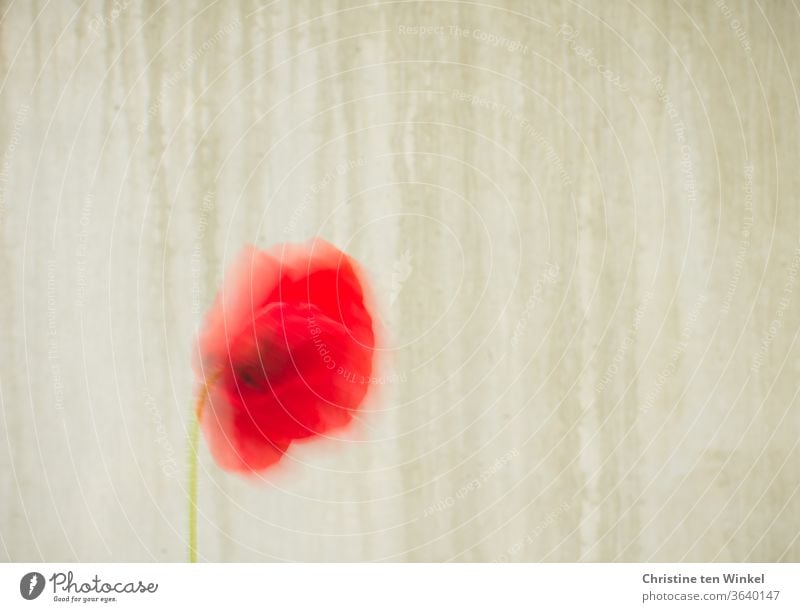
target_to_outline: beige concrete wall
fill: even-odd
[[[0,283],[0,560],[183,560],[186,547],[186,432],[192,400],[191,338],[226,266],[244,242],[265,246],[320,234],[364,262],[374,281],[389,339],[385,381],[351,443],[331,442],[294,449],[284,469],[253,482],[222,473],[203,448],[200,483],[200,557],[209,560],[295,560],[800,561],[798,275],[800,262],[799,151],[800,16],[791,2],[384,2],[3,2],[0,26]]]

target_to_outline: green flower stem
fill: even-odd
[[[189,515],[189,562],[193,563],[197,562],[197,500],[198,478],[198,449],[200,425],[200,417],[199,410],[202,409],[202,403],[206,394],[204,390],[199,398],[197,410],[193,412],[190,426],[189,459],[188,509]]]
[[[205,401],[209,394],[209,387],[216,382],[217,374],[208,379],[200,392],[195,409],[191,417],[189,440],[189,473],[188,494],[189,552],[189,563],[197,563],[197,509],[198,487],[198,471],[199,453],[198,449],[200,433],[200,421]]]

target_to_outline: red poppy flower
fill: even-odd
[[[240,472],[258,472],[278,462],[292,442],[317,436],[349,424],[368,392],[375,350],[375,331],[363,277],[354,261],[331,244],[318,239],[302,245],[280,245],[266,252],[247,246],[229,270],[199,338],[195,370],[202,388],[197,417],[215,460],[224,469]]]

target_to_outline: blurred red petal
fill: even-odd
[[[204,435],[218,464],[225,469],[242,472],[259,471],[275,464],[293,441],[319,435],[349,424],[365,398],[373,370],[375,333],[363,279],[354,260],[328,243],[319,240],[303,245],[284,245],[263,253],[251,247],[244,249],[230,269],[199,338],[199,358],[195,365],[200,383],[211,379],[208,405],[201,415]]]
[[[253,436],[252,427],[247,414],[234,410],[218,387],[212,387],[200,417],[203,433],[213,457],[219,466],[225,470],[245,473],[261,471],[277,463],[281,458],[289,445],[289,440],[274,441],[262,436]]]

